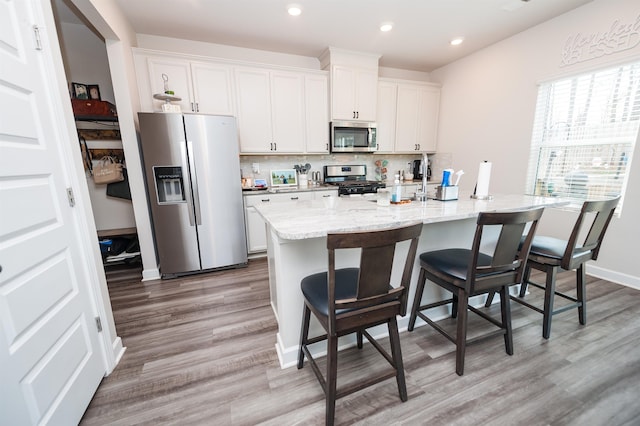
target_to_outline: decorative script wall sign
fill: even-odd
[[[599,58],[603,56],[617,53],[634,48],[640,45],[640,15],[638,15],[634,22],[626,23],[616,20],[612,23],[607,31],[587,34],[579,33],[569,36],[564,44],[561,54],[561,67],[567,66]]]

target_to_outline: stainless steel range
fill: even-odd
[[[340,195],[355,195],[371,193],[376,193],[379,188],[385,188],[384,182],[370,181],[366,179],[366,165],[331,165],[323,167],[324,175],[324,183],[338,186],[338,191]]]

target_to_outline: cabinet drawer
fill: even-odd
[[[333,189],[329,190],[323,190],[315,191],[313,192],[315,200],[316,199],[322,199],[323,197],[334,196],[338,196],[338,190],[334,190]]]
[[[309,191],[303,191],[305,192],[300,192],[280,193],[276,194],[272,193],[249,195],[245,196],[245,206],[248,207],[254,206],[263,203],[272,203],[292,201],[305,200],[309,200],[313,199],[313,192]]]

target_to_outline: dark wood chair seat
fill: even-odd
[[[584,264],[588,261],[597,259],[604,236],[620,198],[619,196],[609,200],[584,202],[570,236],[567,240],[544,236],[536,236],[532,243],[525,273],[519,292],[518,297],[510,296],[512,300],[538,312],[543,314],[543,325],[542,336],[547,340],[550,336],[552,316],[571,309],[577,308],[580,325],[586,325],[586,281]],[[561,270],[576,270],[576,296],[556,291],[556,275]],[[544,300],[542,308],[529,303],[524,300],[529,285],[544,290]],[[544,284],[534,282],[530,280],[531,268],[544,272],[546,279]],[[556,295],[570,302],[558,308],[554,308],[554,299]],[[583,244],[579,246],[578,242],[583,230],[589,229]],[[485,306],[492,304],[493,294],[489,294]]]
[[[456,345],[456,373],[463,376],[465,350],[467,344],[495,335],[504,335],[506,354],[513,355],[512,332],[508,291],[509,286],[520,282],[524,273],[524,266],[538,221],[543,212],[543,208],[511,212],[485,212],[478,215],[476,231],[471,249],[457,248],[440,250],[423,253],[419,256],[421,269],[408,327],[408,331],[413,331],[417,317],[421,318]],[[469,297],[498,290],[501,295],[501,317],[499,321],[469,304]],[[452,318],[457,318],[457,328],[454,336],[425,314],[428,309],[452,304],[451,313]],[[495,331],[467,340],[467,311],[474,312],[497,327]],[[451,298],[423,305],[421,300],[427,279],[453,294]],[[484,229],[491,226],[500,226],[499,236],[492,255],[480,252]],[[524,244],[520,244],[523,234],[525,234]]]
[[[326,395],[326,424],[334,424],[336,399],[392,377],[396,377],[400,399],[406,401],[407,395],[397,322],[397,315],[405,316],[411,276],[416,254],[418,239],[422,229],[422,222],[409,226],[373,232],[351,233],[336,233],[327,235],[328,271],[307,276],[300,281],[304,302],[298,368],[302,368],[306,357],[321,385]],[[337,377],[338,337],[356,332],[358,348],[362,348],[364,335],[392,367],[368,379],[337,389]],[[411,240],[404,262],[400,281],[397,286],[391,285],[392,270],[398,242]],[[336,269],[335,264],[337,250],[361,248],[359,267]],[[327,340],[327,369],[325,377],[312,356],[308,346]],[[391,347],[391,355],[367,332],[367,328],[387,323]],[[312,312],[327,333],[310,339],[309,328]]]

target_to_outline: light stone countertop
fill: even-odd
[[[409,204],[378,206],[375,197],[339,197],[334,208],[325,207],[325,200],[313,200],[291,201],[274,204],[261,204],[254,207],[281,240],[297,240],[323,237],[332,232],[352,232],[377,230],[407,225],[414,222],[433,223],[465,219],[476,217],[479,212],[530,208],[539,206],[558,207],[569,203],[566,199],[520,195],[494,195],[492,200],[477,200],[470,198],[470,194],[461,192],[459,200],[449,201],[428,200],[424,205],[417,201],[413,201]]]

